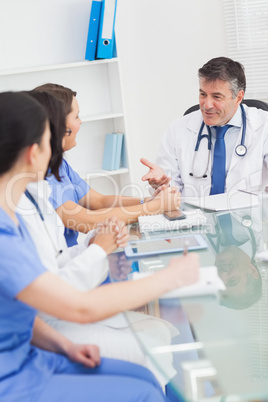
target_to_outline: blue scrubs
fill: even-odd
[[[72,402],[76,400],[80,402],[87,401],[105,401],[112,400],[125,402],[130,401],[145,401],[164,401],[165,398],[157,382],[150,371],[138,365],[113,359],[102,359],[101,365],[94,369],[85,368],[80,364],[71,362],[65,356],[40,349],[31,345],[32,331],[36,314],[36,310],[16,299],[16,295],[46,271],[39,258],[37,252],[21,217],[18,216],[19,226],[17,227],[7,214],[0,207],[0,350],[0,401],[11,402],[48,402],[59,401]]]
[[[52,192],[49,199],[55,210],[67,201],[72,201],[78,204],[81,199],[88,193],[90,187],[71,167],[67,162],[64,158],[59,170],[59,175],[61,179],[61,183],[56,179],[54,175],[51,175],[46,178],[51,188]],[[77,244],[78,232],[68,228],[65,228],[65,236],[67,243],[68,247],[70,247]]]

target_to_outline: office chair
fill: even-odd
[[[255,107],[263,110],[268,111],[268,103],[265,102],[260,100],[250,99],[245,99],[241,102],[244,104],[250,107]],[[189,108],[185,111],[184,115],[186,115],[190,113],[199,109],[199,104],[198,104]]]

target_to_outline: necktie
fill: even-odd
[[[210,195],[224,193],[225,183],[225,173],[226,155],[224,137],[226,132],[232,125],[227,125],[223,126],[216,126],[216,140],[214,150],[212,177]]]
[[[229,246],[233,245],[238,246],[242,244],[243,244],[235,239],[232,233],[232,222],[231,215],[229,214],[223,214],[225,215],[220,215],[218,216],[218,220],[220,224],[224,237],[224,239],[222,239],[221,244],[223,246]]]

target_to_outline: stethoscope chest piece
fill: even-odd
[[[241,144],[239,145],[235,148],[235,150],[236,154],[241,157],[245,155],[246,155],[247,151],[247,149],[245,145]]]
[[[242,220],[242,225],[247,228],[250,228],[251,227],[253,223],[251,217],[249,216],[244,216]]]

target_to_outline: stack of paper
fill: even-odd
[[[205,197],[193,198],[187,197],[181,200],[188,204],[204,209],[214,211],[221,211],[237,209],[246,208],[252,207],[258,205],[258,196],[254,194],[238,191],[234,192],[220,194]]]
[[[140,232],[150,232],[168,230],[189,229],[195,227],[201,226],[206,224],[206,217],[200,209],[194,209],[196,210],[183,211],[186,216],[186,219],[177,220],[171,221],[166,218],[162,214],[158,215],[142,216],[138,217]]]
[[[217,272],[217,268],[214,266],[210,266],[208,267],[204,267],[200,268],[199,281],[193,285],[187,286],[173,290],[164,294],[160,298],[164,299],[169,298],[175,298],[190,297],[206,295],[217,295],[220,290],[225,290],[226,288],[223,282],[219,277]],[[136,280],[152,275],[152,273],[143,272],[143,273],[134,272],[132,275],[132,279]]]

